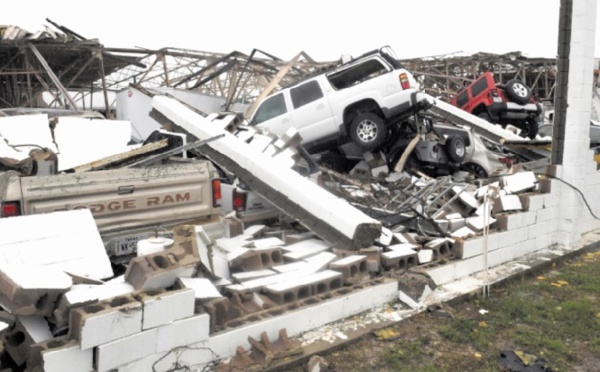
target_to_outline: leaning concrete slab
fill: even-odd
[[[298,221],[330,243],[349,249],[357,249],[370,246],[381,234],[381,223],[355,208],[346,201],[331,194],[316,184],[250,146],[232,134],[222,129],[218,122],[224,120],[233,120],[229,117],[209,121],[175,100],[164,96],[154,96],[152,106],[182,129],[201,140],[207,139],[224,134],[223,138],[202,146],[201,151],[214,161],[234,173],[253,190],[270,201],[275,206]]]
[[[87,208],[82,210],[64,211],[0,219],[0,262],[11,264],[26,264],[50,266],[80,276],[95,279],[102,279],[114,276],[111,264],[91,213]]]

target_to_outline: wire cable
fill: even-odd
[[[591,215],[594,219],[600,220],[600,218],[599,217],[595,215],[584,194],[578,188],[566,181],[558,177],[543,173],[535,173],[534,171],[534,174],[544,176],[553,179],[555,179],[565,184],[575,190],[581,197]]]

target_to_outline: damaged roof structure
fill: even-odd
[[[23,207],[39,208],[35,213],[0,219],[0,334],[3,343],[1,367],[16,370],[73,371],[270,370],[307,357],[303,333],[393,302],[403,309],[387,320],[395,321],[458,293],[493,283],[487,269],[501,267],[510,274],[524,268],[513,262],[524,257],[557,256],[576,249],[581,234],[600,228],[600,224],[588,215],[581,216],[581,201],[560,197],[573,191],[555,178],[572,176],[571,170],[558,164],[545,167],[541,175],[519,165],[488,179],[435,177],[382,165],[380,156],[365,151],[360,162],[346,175],[313,163],[304,155],[297,131],[291,130],[280,136],[246,125],[238,114],[230,112],[203,113],[168,94],[151,94],[152,115],[166,128],[132,149],[122,141],[129,134],[120,120],[103,120],[117,127],[119,143],[110,153],[91,152],[96,157],[51,170],[56,161],[51,154],[29,154],[36,165],[6,161],[10,170],[0,174],[0,197],[10,187],[21,186]],[[235,101],[252,102],[274,89],[333,66],[339,62],[317,63],[304,53],[287,62],[262,52],[221,54],[171,49],[144,51],[106,48],[56,24],[63,34],[48,30],[36,36],[6,27],[0,45],[14,54],[4,68],[8,73],[1,96],[6,107],[33,106],[33,98],[45,89],[54,92],[54,104],[71,109],[70,89],[119,90],[134,84],[143,91],[158,87],[177,87],[225,97],[225,109]],[[244,224],[235,213],[220,214],[217,197],[222,197],[225,176],[215,177],[217,165],[232,174],[289,219],[275,224]],[[121,227],[150,219],[149,206],[173,212],[170,219],[184,218],[187,204],[202,212],[168,227],[158,222],[154,234],[128,243],[129,236],[108,246],[126,251],[128,261],[117,264],[105,241],[106,212],[114,212]],[[469,60],[451,62],[402,61],[420,77],[426,91],[436,96],[457,89],[473,70]],[[101,119],[53,120],[43,115],[26,115],[3,119],[7,129],[28,122],[49,148],[62,142],[53,135],[65,127],[101,126]],[[119,169],[109,181],[112,187],[92,204],[69,203],[65,206],[42,196],[72,192],[55,180],[59,170],[73,182],[72,188],[89,195],[87,187],[102,182],[103,169]],[[525,70],[535,64],[534,86],[550,98],[551,60],[526,63],[510,54],[497,61],[499,74],[532,78]],[[517,136],[425,94],[435,113],[459,121],[494,140]],[[581,146],[576,171],[578,184],[589,196],[600,183],[595,163],[587,146]],[[73,68],[65,67],[70,50],[85,51]],[[154,181],[178,189],[175,193],[143,188]],[[482,68],[495,57],[478,54],[476,66]],[[171,156],[188,149],[199,158]],[[7,212],[16,212],[19,206],[1,201]],[[437,73],[452,71],[460,80]],[[55,40],[65,40],[63,54]],[[579,207],[577,216],[567,214]]]

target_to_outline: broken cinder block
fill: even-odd
[[[332,270],[338,271],[342,273],[343,280],[345,285],[351,285],[356,284],[363,280],[365,277],[369,277],[369,273],[367,270],[366,256],[356,255],[351,255],[346,257],[339,260],[333,262],[329,264],[329,268]]]
[[[130,262],[125,273],[125,280],[132,285],[136,290],[154,288],[166,288],[172,286],[179,277],[191,277],[200,261],[198,254],[190,243],[164,250],[150,255],[133,258]]]
[[[30,351],[30,347],[34,344],[49,340],[53,338],[47,322],[42,317],[32,316],[17,316],[14,328],[7,332],[5,346],[8,353],[15,363],[19,366],[23,365],[26,361]]]
[[[68,291],[72,284],[72,278],[60,269],[48,266],[13,264],[5,264],[0,264],[0,301],[3,307],[15,315],[32,315],[49,316],[54,308],[55,303],[60,295]]]

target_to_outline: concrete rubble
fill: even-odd
[[[542,242],[518,253],[513,247],[520,235],[529,233],[558,201],[551,181],[543,187],[534,173],[522,170],[500,177],[498,182],[456,182],[447,177],[434,179],[395,172],[383,179],[368,170],[352,178],[323,168],[318,174],[322,187],[293,170],[297,161],[296,153],[275,141],[257,133],[244,135],[246,139],[257,137],[254,147],[228,132],[236,127],[226,118],[207,120],[168,99],[158,98],[155,107],[201,140],[223,133],[224,137],[202,146],[216,161],[233,168],[289,216],[298,216],[298,224],[289,226],[245,225],[229,215],[199,225],[185,224],[173,228],[171,241],[141,252],[130,260],[123,275],[115,277],[88,210],[59,212],[0,220],[0,250],[3,254],[0,263],[0,303],[7,313],[4,329],[0,331],[10,361],[16,369],[58,371],[69,365],[72,371],[128,371],[165,370],[173,360],[188,366],[207,366],[220,371],[261,370],[302,352],[302,346],[295,338],[304,332],[395,300],[418,310],[436,288],[456,278],[478,271],[477,266],[469,272],[462,263],[482,256],[485,246],[497,264],[542,247]],[[44,221],[62,219],[64,232],[46,230]],[[3,232],[20,231],[33,223],[40,228],[31,237]],[[310,369],[326,368],[325,360],[312,360]],[[51,255],[45,253],[49,244],[53,247]],[[503,247],[511,247],[509,255]]]

